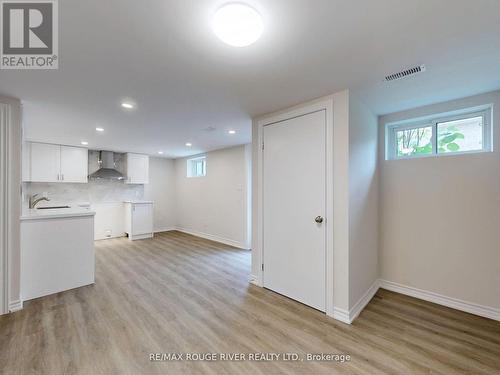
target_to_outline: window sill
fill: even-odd
[[[390,161],[411,160],[419,159],[436,158],[455,156],[469,156],[477,154],[481,155],[484,154],[493,153],[493,150],[481,150],[479,151],[473,151],[461,152],[449,153],[433,154],[425,155],[411,156],[394,158],[392,159],[386,158],[385,161]]]

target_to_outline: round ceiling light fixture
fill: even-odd
[[[213,18],[212,27],[215,34],[224,42],[229,45],[236,47],[243,47],[251,45],[259,39],[263,32],[264,26],[262,17],[254,8],[242,3],[229,3],[219,8],[216,12]]]

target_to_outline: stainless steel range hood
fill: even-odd
[[[89,175],[89,179],[95,180],[99,179],[116,180],[124,180],[125,178],[122,173],[116,170],[116,164],[114,160],[114,153],[109,151],[100,151],[99,154],[98,163],[100,167],[97,171]]]

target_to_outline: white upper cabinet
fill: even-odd
[[[77,147],[61,146],[61,178],[62,182],[85,183],[88,181],[88,149]]]
[[[60,182],[60,146],[58,145],[38,143],[27,143],[29,155],[28,159],[30,163],[28,180],[35,182]]]
[[[126,182],[130,184],[149,184],[149,156],[140,154],[127,153],[126,157],[127,173],[127,177]]]
[[[88,150],[84,148],[65,146],[50,144],[31,142],[26,142],[23,151],[23,162],[28,165],[23,165],[23,181],[38,182],[62,182],[83,183],[87,183],[88,167]]]

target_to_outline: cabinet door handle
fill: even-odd
[[[57,179],[59,182],[60,178],[60,175],[58,173],[57,175]]]
[[[61,174],[61,178],[64,182],[64,174]]]

